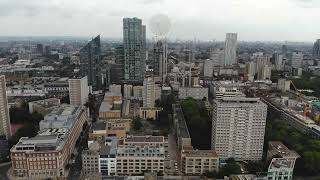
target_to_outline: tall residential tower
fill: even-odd
[[[0,78],[0,136],[5,136],[8,140],[11,136],[10,119],[8,105],[6,91],[6,80],[4,75],[1,75]]]
[[[212,130],[212,141],[211,145],[213,150],[215,150],[220,158],[223,159],[233,158],[237,160],[252,160],[256,161],[262,159],[264,139],[267,110],[267,105],[262,102],[257,98],[234,97],[232,98],[223,98],[219,100],[213,100],[213,107]]]
[[[89,89],[88,84],[88,80],[86,75],[85,77],[81,78],[69,79],[69,92],[70,104],[73,105],[84,105],[88,100]]]
[[[163,41],[159,41],[155,44],[154,49],[154,72],[155,76],[159,77],[161,82],[164,83],[167,75],[167,46],[165,42]]]
[[[231,65],[236,63],[236,59],[237,41],[237,33],[227,33],[226,35],[225,46],[224,63],[225,66]]]
[[[100,61],[101,50],[100,43],[100,35],[99,35],[93,39],[84,47],[80,50],[80,55],[81,75],[82,77],[87,76],[88,78],[88,82],[93,88],[93,89],[97,90],[102,88],[102,81]]]
[[[142,20],[137,18],[124,18],[123,21],[123,36],[124,58],[124,79],[128,81],[143,81],[145,68],[146,48],[146,27],[142,24]]]
[[[315,43],[314,42],[313,51],[313,56],[319,58],[320,58],[320,39],[317,39]]]

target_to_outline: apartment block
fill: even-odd
[[[56,98],[51,98],[47,99],[41,100],[29,102],[28,104],[29,108],[29,111],[32,115],[32,113],[36,112],[44,116],[51,112],[53,109],[57,108],[60,104],[60,99]]]
[[[70,104],[73,105],[83,105],[88,101],[89,89],[88,84],[88,80],[87,76],[85,76],[81,78],[69,79],[69,92]]]
[[[5,136],[7,140],[8,139],[11,137],[11,133],[10,118],[9,113],[7,96],[6,89],[6,80],[4,75],[1,75],[0,78],[0,136]]]
[[[68,171],[66,167],[74,150],[76,142],[82,130],[83,125],[88,119],[88,113],[86,108],[81,106],[74,106],[65,104],[51,112],[50,114],[46,115],[40,123],[40,132],[34,137],[30,138],[26,137],[22,137],[16,145],[12,147],[11,151],[12,167],[12,171],[14,176],[32,179],[57,178],[66,178]]]
[[[213,100],[212,134],[212,150],[215,150],[221,159],[233,158],[237,160],[261,160],[263,152],[263,148],[267,110],[267,105],[260,101],[259,98],[246,98],[237,97],[233,98],[224,98],[220,100]]]
[[[212,150],[183,150],[181,154],[181,170],[183,174],[188,175],[200,175],[204,173],[209,171],[210,172],[214,171],[217,172],[219,168],[219,158],[216,152]]]
[[[160,173],[164,171],[164,161],[165,157],[164,142],[164,136],[130,136],[119,142],[117,150],[117,175],[137,175],[142,174],[147,171],[152,172]]]

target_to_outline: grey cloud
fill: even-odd
[[[294,3],[298,6],[302,8],[320,8],[320,2],[317,0],[293,0]]]
[[[144,4],[148,5],[151,4],[159,4],[164,2],[164,0],[142,0],[141,2]]]

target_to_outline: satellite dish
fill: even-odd
[[[166,36],[169,32],[171,27],[171,23],[169,17],[167,15],[161,14],[157,14],[153,16],[152,16],[149,22],[149,26],[151,31],[156,37],[157,38],[166,38]]]

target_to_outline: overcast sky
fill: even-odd
[[[148,27],[149,20],[153,15],[161,13],[167,15],[171,19],[172,25],[169,35],[170,39],[196,39],[209,40],[213,39],[220,40],[224,40],[226,32],[237,32],[239,40],[251,41],[260,40],[268,40],[272,41],[276,40],[303,41],[313,41],[320,37],[320,0],[0,0],[0,36],[85,36],[90,37],[100,34],[105,38],[122,38],[122,17],[140,17]],[[147,35],[150,39],[152,35],[149,31]]]

